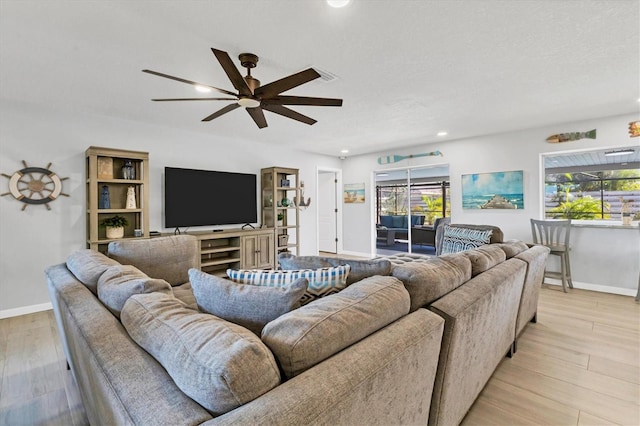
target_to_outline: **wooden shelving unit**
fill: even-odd
[[[149,154],[145,152],[124,150],[91,146],[86,151],[86,168],[87,224],[86,232],[88,248],[105,252],[107,248],[108,243],[115,240],[106,238],[106,230],[98,224],[104,219],[117,215],[124,216],[129,223],[125,228],[124,239],[143,238],[149,238]],[[129,187],[134,187],[136,203],[136,208],[126,209],[127,192]],[[110,208],[100,208],[100,199],[103,186],[107,187],[109,192]],[[122,171],[125,161],[130,161],[134,175],[134,179],[125,179]],[[134,236],[134,229],[139,229],[143,232],[141,237]],[[111,166],[105,168],[105,164]]]
[[[275,266],[274,247],[274,229],[243,230],[237,229],[232,229],[219,232],[190,233],[199,239],[199,266],[202,271],[215,275],[224,276],[227,269],[271,269]]]
[[[299,173],[298,169],[278,167],[269,167],[261,170],[261,199],[262,221],[263,226],[275,229],[274,250],[276,254],[287,251],[299,255],[299,218],[300,210],[297,202],[301,199]],[[278,214],[282,214],[282,221],[278,220]]]

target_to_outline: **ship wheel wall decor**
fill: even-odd
[[[2,173],[3,176],[9,179],[9,192],[2,193],[0,196],[12,195],[17,200],[25,203],[22,208],[23,212],[30,205],[44,205],[49,210],[51,210],[49,203],[57,199],[60,195],[68,197],[70,195],[62,192],[62,182],[68,178],[60,178],[55,173],[50,170],[52,163],[49,163],[45,168],[37,167],[29,167],[23,159],[24,168],[10,175]]]

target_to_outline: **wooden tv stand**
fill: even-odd
[[[275,228],[269,228],[245,230],[238,228],[236,229],[226,229],[218,231],[196,231],[185,233],[197,237],[199,241],[199,268],[203,271],[215,275],[224,276],[227,269],[273,269],[275,265],[274,241],[275,235]]]

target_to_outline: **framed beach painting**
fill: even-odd
[[[365,203],[365,183],[358,183],[356,184],[344,184],[343,199],[344,203]]]
[[[524,209],[523,182],[523,170],[519,171],[513,171],[486,173],[468,174],[462,175],[462,203],[463,209]]]

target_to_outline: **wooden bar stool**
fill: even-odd
[[[550,254],[559,256],[561,268],[559,272],[545,270],[545,277],[560,279],[562,281],[563,291],[567,293],[567,285],[573,289],[569,255],[570,247],[570,240],[571,220],[539,220],[531,219],[531,226],[534,244],[544,245],[550,249]]]

